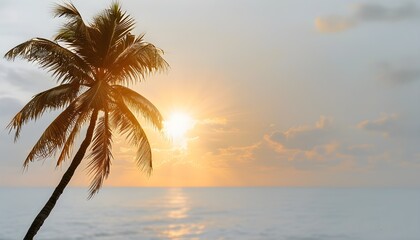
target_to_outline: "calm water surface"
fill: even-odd
[[[87,188],[69,188],[65,192],[50,216],[46,221],[38,234],[37,239],[152,239],[254,239],[299,240],[416,240],[420,239],[420,189],[359,189],[287,188],[105,188],[91,200],[87,200]],[[0,239],[22,239],[32,220],[48,198],[53,189],[46,188],[0,188]]]

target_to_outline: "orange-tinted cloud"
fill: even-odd
[[[353,27],[358,23],[352,19],[348,19],[350,18],[334,15],[330,16],[326,16],[318,17],[315,20],[315,26],[318,31],[324,33],[330,33],[343,31]]]
[[[397,122],[398,117],[395,113],[390,115],[385,115],[377,119],[373,120],[365,120],[360,122],[357,126],[358,128],[363,129],[369,131],[378,132],[382,133],[385,137],[388,137],[389,135],[398,131],[398,126],[396,122]]]

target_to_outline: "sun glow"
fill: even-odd
[[[194,124],[194,122],[192,118],[188,115],[184,113],[180,112],[173,112],[168,119],[168,120],[164,121],[164,131],[167,136],[173,140],[185,139],[185,135],[189,130],[193,128]]]

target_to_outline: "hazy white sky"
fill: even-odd
[[[146,82],[134,88],[147,97],[168,117],[173,112],[181,111],[190,115],[194,122],[186,137],[172,144],[159,134],[149,131],[155,159],[154,172],[150,178],[142,177],[131,158],[133,150],[127,147],[122,139],[115,139],[114,158],[110,177],[104,185],[157,186],[260,185],[304,186],[418,186],[420,165],[420,53],[420,1],[314,1],[260,1],[256,0],[230,1],[163,1],[122,1],[122,5],[137,21],[136,34],[146,33],[146,40],[165,50],[165,58],[172,67],[167,73],[151,76]],[[6,129],[0,132],[0,185],[55,185],[67,166],[54,170],[54,158],[32,163],[23,175],[21,166],[26,155],[54,114],[48,114],[38,122],[25,127],[19,142],[14,144]],[[51,38],[62,20],[52,18],[51,10],[55,1],[0,1],[0,53],[4,54],[7,50],[32,37]],[[52,86],[54,82],[46,72],[29,63],[22,61],[9,62],[0,59],[0,127],[4,129],[15,113],[36,93]],[[109,5],[110,1],[81,1],[72,1],[88,21],[96,13]],[[84,185],[89,181],[82,166],[72,181],[72,185]]]

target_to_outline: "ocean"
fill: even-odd
[[[103,188],[92,200],[87,200],[87,188],[67,188],[51,214],[39,232],[36,239],[60,239],[64,240],[89,239],[113,240],[124,239],[207,239],[211,240],[224,239],[325,240],[420,240],[420,189],[396,188],[292,188],[270,187],[252,188]],[[50,195],[52,188],[0,188],[0,239],[22,239],[33,219]]]

